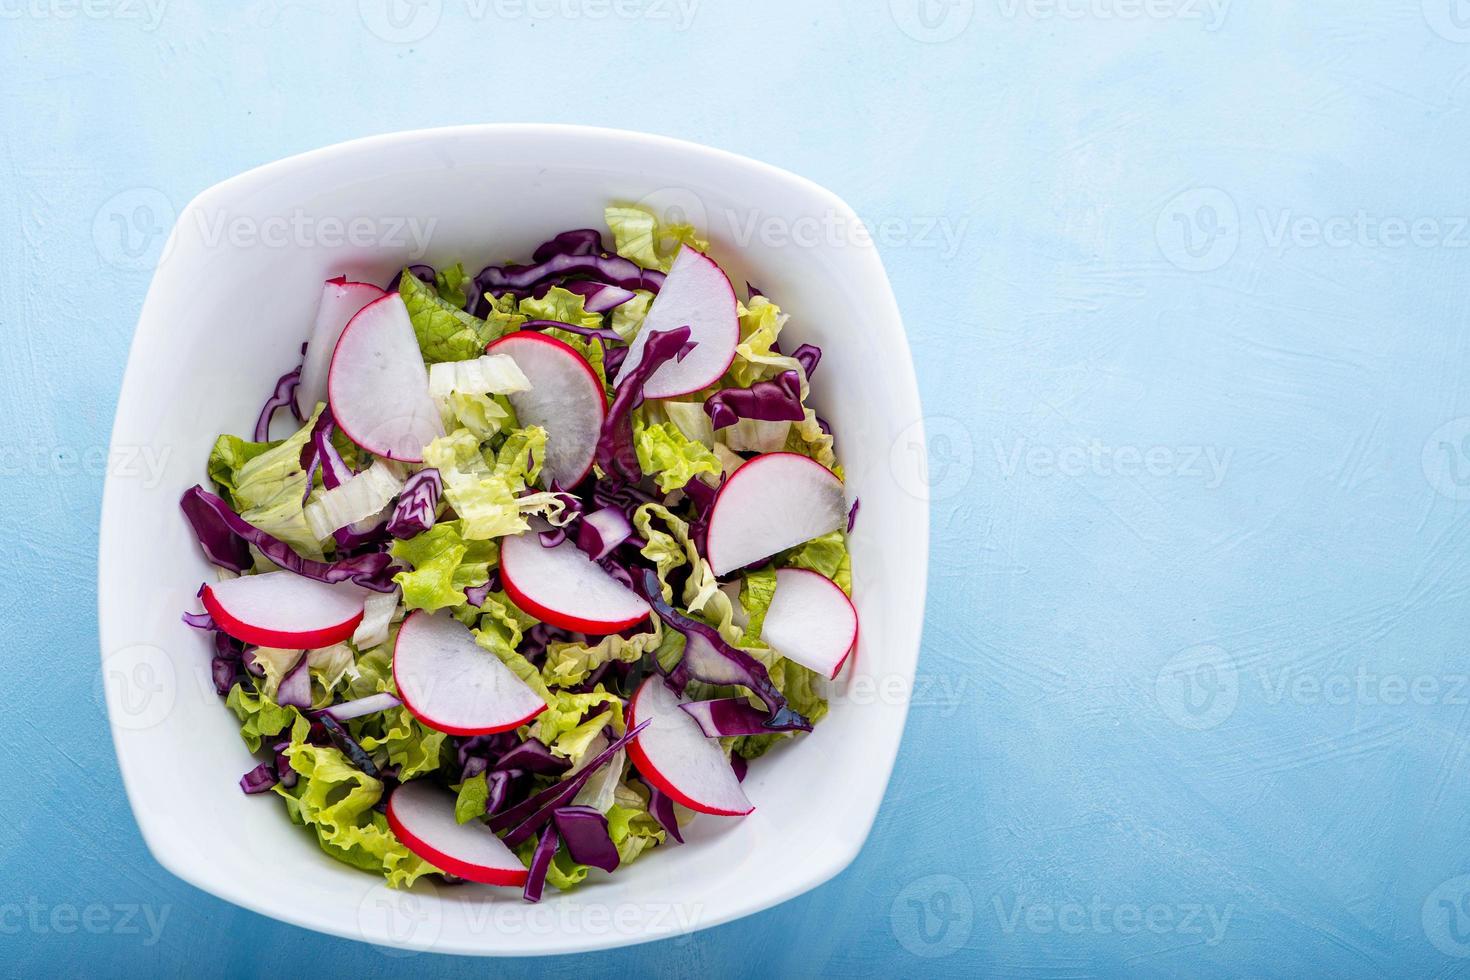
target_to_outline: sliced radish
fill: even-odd
[[[652,723],[628,745],[629,756],[638,771],[654,786],[680,804],[700,812],[730,816],[745,815],[754,809],[717,741],[706,737],[695,720],[680,708],[681,699],[670,690],[659,675],[653,674],[644,681],[630,703],[627,724],[631,727],[644,721]]]
[[[734,291],[726,275],[714,261],[704,254],[686,246],[679,252],[632,345],[620,373],[624,377],[640,362],[647,339],[653,332],[690,326],[690,342],[696,345],[681,358],[665,363],[644,383],[644,398],[667,398],[699,390],[717,381],[729,367],[735,355],[740,333]]]
[[[721,489],[712,508],[707,537],[707,555],[714,573],[720,576],[847,525],[847,515],[842,484],[835,474],[810,458],[799,454],[782,452],[758,456],[738,468]]]
[[[777,586],[761,630],[762,638],[783,656],[829,678],[835,678],[856,642],[858,633],[858,617],[852,603],[837,584],[820,573],[808,569],[787,568],[776,571]]]
[[[386,815],[390,828],[409,851],[440,870],[474,882],[493,885],[523,886],[528,876],[527,869],[510,849],[482,821],[474,820],[461,824],[456,821],[454,797],[425,780],[419,779],[399,785],[389,798]]]
[[[607,634],[627,629],[646,618],[651,610],[648,603],[597,565],[570,540],[565,540],[553,548],[542,547],[538,533],[529,532],[502,539],[500,557],[501,579],[507,595],[521,610],[559,628],[592,634]]]
[[[383,296],[384,290],[372,284],[348,281],[342,276],[324,283],[312,334],[305,352],[300,383],[296,392],[297,404],[303,417],[309,416],[319,402],[326,402],[328,397],[328,373],[333,353],[342,332],[352,317],[369,303]]]
[[[350,582],[327,584],[284,570],[255,575],[247,575],[207,585],[201,595],[203,604],[219,627],[232,637],[246,643],[269,648],[310,649],[326,647],[350,638],[363,615],[367,590]]]
[[[492,734],[516,728],[545,710],[545,702],[491,652],[479,646],[470,630],[446,612],[431,614],[419,609],[405,618],[396,641],[393,662],[394,680],[406,708],[424,724],[434,729],[458,736]]]
[[[329,370],[328,384],[329,400],[335,420],[353,442],[380,456],[410,462],[422,462],[422,447],[444,433],[439,411],[428,393],[428,375],[405,303],[398,293],[388,294],[368,304],[351,319],[338,341]]]
[[[486,348],[490,353],[510,355],[530,382],[530,389],[507,396],[521,425],[541,425],[547,432],[546,456],[540,481],[549,488],[552,481],[567,489],[579,483],[591,468],[606,410],[606,400],[602,383],[588,362],[571,346],[555,338],[525,330],[499,339]]]

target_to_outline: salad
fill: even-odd
[[[858,509],[848,505],[830,428],[806,403],[822,352],[809,344],[783,349],[781,309],[748,283],[743,303],[692,227],[662,225],[639,207],[607,207],[613,249],[596,229],[565,231],[536,248],[528,264],[408,268],[384,287],[339,278],[326,282],[300,365],[277,382],[249,438],[221,434],[207,459],[208,485],[189,488],[180,504],[206,555],[220,570],[184,621],[213,638],[212,680],[261,763],[239,780],[244,793],[272,795],[330,856],[405,888],[425,874],[521,888],[528,901],[630,863],[658,846],[682,842],[680,827],[697,813],[742,816],[755,809],[742,784],[748,762],[823,719],[823,681],[837,676],[858,638],[846,538]],[[290,413],[296,431],[273,440],[272,421]]]

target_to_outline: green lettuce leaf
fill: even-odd
[[[497,459],[494,470],[482,454],[479,440],[468,429],[459,429],[430,443],[424,450],[424,464],[438,469],[444,482],[445,496],[460,520],[462,537],[466,540],[485,540],[527,530],[529,526],[522,516],[517,494],[526,488],[526,477],[538,473],[544,453],[545,432],[538,427],[518,430],[505,442],[508,447],[520,437],[519,446],[533,452],[538,446],[538,437],[526,433],[539,433],[539,454],[528,468],[524,453],[519,461]]]
[[[774,568],[768,567],[753,572],[749,572],[742,576],[740,600],[747,617],[747,623],[741,643],[748,646],[762,643],[761,632],[764,621],[776,589],[776,573]]]
[[[435,288],[423,283],[405,268],[400,278],[399,291],[407,308],[425,363],[465,360],[480,357],[488,343],[497,338],[489,324],[441,298]]]
[[[437,290],[441,299],[457,308],[464,309],[467,304],[468,289],[473,289],[473,277],[467,274],[462,264],[457,262],[453,266],[437,272],[435,277]]]
[[[682,487],[697,474],[719,474],[721,468],[719,460],[709,448],[700,442],[691,440],[672,422],[646,424],[634,416],[634,439],[638,462],[644,473],[654,475],[660,490],[667,493]]]
[[[411,853],[393,835],[384,816],[372,808],[383,795],[383,783],[357,769],[335,748],[310,745],[305,740],[310,727],[305,718],[298,717],[292,729],[292,743],[285,751],[292,769],[299,775],[296,784],[291,789],[278,784],[273,790],[285,799],[290,819],[315,831],[319,845],[327,854],[354,867],[383,874],[391,887],[407,887],[421,876],[438,870]]]
[[[541,671],[542,680],[550,687],[570,687],[581,683],[597,668],[608,662],[632,663],[637,661],[647,652],[658,648],[661,641],[662,626],[655,619],[653,631],[626,637],[616,634],[608,634],[595,643],[557,642],[550,644]]]
[[[240,734],[251,751],[259,751],[264,739],[277,737],[302,716],[293,706],[282,707],[258,691],[247,690],[241,683],[236,683],[227,696],[225,705],[234,712],[241,723]]]
[[[431,611],[457,606],[466,602],[465,588],[482,585],[488,580],[490,568],[498,559],[498,546],[495,541],[476,539],[465,540],[462,521],[441,521],[426,531],[409,539],[395,541],[390,550],[394,558],[410,565],[412,570],[397,573],[393,578],[401,587],[406,610],[423,609]]]
[[[589,866],[578,864],[572,860],[564,844],[559,848],[548,868],[546,881],[560,891],[568,891],[584,881],[589,871]],[[514,849],[519,858],[528,868],[539,839],[539,835],[529,839]]]
[[[668,271],[681,245],[688,244],[701,251],[708,251],[708,242],[698,238],[692,225],[683,223],[673,224],[661,224],[652,212],[637,206],[615,206],[605,207],[605,219],[614,236],[616,253],[648,269]]]
[[[284,541],[304,557],[320,560],[323,556],[321,544],[306,522],[303,507],[308,475],[299,462],[321,406],[293,436],[277,443],[246,443],[233,437],[220,437],[211,454],[209,468],[212,479],[229,493],[231,501],[242,518],[256,527]]]
[[[413,718],[406,708],[399,707],[386,710],[366,719],[363,725],[354,730],[354,734],[364,749],[371,753],[379,749],[385,750],[390,764],[400,767],[400,778],[406,780],[435,771],[440,767],[442,752],[447,735],[428,728]]]
[[[846,544],[846,534],[839,529],[811,540],[787,552],[776,561],[779,566],[810,569],[818,572],[831,579],[850,596],[852,591],[850,556]]]
[[[482,772],[465,780],[458,786],[455,807],[455,816],[458,823],[462,824],[486,814],[489,797],[488,782],[486,774]]]
[[[252,442],[233,435],[222,434],[217,439],[208,457],[207,468],[208,475],[223,497],[238,511],[242,506],[234,495],[238,471],[251,460],[281,445],[281,440],[265,442]]]
[[[797,370],[802,380],[802,397],[807,393],[805,371],[794,357],[775,353],[773,348],[788,317],[777,306],[764,296],[755,296],[748,305],[736,304],[740,328],[740,340],[728,376],[733,384],[740,387],[747,387],[759,380],[766,380],[786,370]]]

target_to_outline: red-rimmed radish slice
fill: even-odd
[[[776,571],[777,586],[761,630],[762,638],[783,656],[828,678],[835,678],[856,643],[859,628],[856,610],[842,589],[830,579],[812,570],[787,568]]]
[[[328,281],[324,284],[313,330],[304,355],[301,379],[296,392],[297,404],[303,417],[309,416],[318,402],[326,402],[328,398],[328,373],[334,350],[342,332],[352,317],[369,303],[383,296],[385,291],[376,285],[347,281],[343,276]]]
[[[405,707],[426,726],[452,735],[465,736],[499,733],[526,723],[546,709],[545,701],[491,652],[479,646],[469,628],[445,612],[431,614],[418,609],[403,621],[395,645],[393,664],[395,682]]]
[[[540,482],[549,487],[553,480],[563,488],[574,487],[590,470],[607,407],[603,386],[590,364],[573,347],[555,338],[526,330],[503,337],[488,346],[489,353],[510,355],[530,382],[530,390],[507,395],[521,425],[539,425],[547,431],[546,455]]]
[[[329,402],[336,422],[354,443],[380,456],[408,462],[422,462],[422,447],[444,433],[439,411],[428,393],[428,375],[406,306],[398,293],[388,294],[370,303],[351,318],[338,341],[329,369],[328,384]]]
[[[510,849],[480,820],[472,820],[460,825],[455,819],[455,798],[424,779],[400,784],[389,797],[386,816],[390,828],[409,851],[440,870],[474,882],[493,885],[523,886],[528,878],[527,869]]]
[[[735,355],[740,333],[734,291],[726,275],[712,259],[686,245],[681,249],[649,310],[620,372],[620,377],[625,376],[641,361],[648,337],[655,331],[671,330],[687,325],[690,329],[689,342],[695,345],[684,357],[664,363],[644,384],[644,398],[667,398],[699,390],[717,381],[729,367]]]
[[[729,816],[746,815],[754,809],[717,741],[706,737],[695,720],[680,708],[681,700],[666,685],[661,675],[653,674],[644,681],[630,702],[627,723],[630,728],[644,721],[652,723],[628,745],[628,754],[638,771],[655,787],[682,805],[700,812]]]
[[[500,566],[502,583],[509,598],[521,610],[559,628],[592,634],[607,634],[621,631],[639,623],[650,614],[649,604],[597,565],[569,539],[552,548],[543,547],[535,531],[501,539]]]
[[[246,643],[264,647],[290,649],[315,649],[328,646],[350,638],[363,615],[367,590],[348,582],[327,584],[284,570],[229,579],[205,586],[201,596],[203,604],[219,627],[232,637]]]
[[[783,452],[760,455],[740,466],[721,489],[713,505],[707,534],[707,558],[718,577],[847,525],[847,516],[842,483],[830,470],[806,456]]]

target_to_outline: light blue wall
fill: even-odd
[[[421,0],[395,28],[381,0],[196,5],[168,0],[156,17],[138,0],[0,0],[0,209],[7,235],[0,267],[0,554],[0,744],[9,748],[0,833],[0,946],[7,973],[255,974],[663,975],[1446,975],[1464,972],[1470,949],[1470,711],[1470,465],[1469,332],[1470,13],[1449,0],[1297,5],[1221,0],[924,0],[858,4],[683,0],[687,23],[666,0],[543,0],[549,17],[490,0]],[[146,855],[122,795],[98,695],[93,586],[101,458],[156,235],[194,193],[249,166],[343,139],[393,129],[497,119],[591,123],[673,134],[765,159],[832,187],[873,224],[908,326],[934,441],[932,583],[917,698],[886,804],[861,858],[833,883],[778,909],[677,942],[555,962],[408,961],[302,932],[227,906],[175,881]]]

